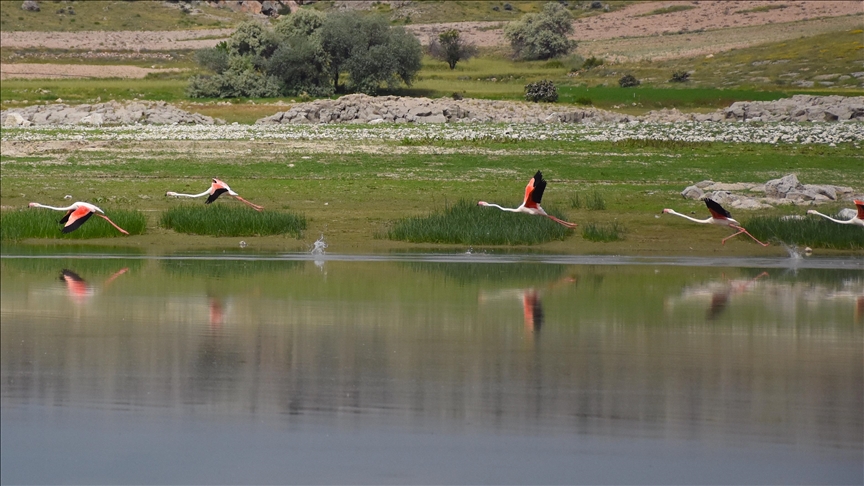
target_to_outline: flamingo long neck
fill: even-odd
[[[77,203],[67,207],[55,207],[41,204],[37,203],[32,203],[31,202],[30,207],[36,207],[49,209],[61,211],[67,211],[72,210],[77,208]]]
[[[499,205],[490,203],[486,203],[485,205],[491,207],[495,207],[503,211],[512,212],[520,212],[523,205],[518,208],[506,208]]]
[[[191,195],[193,194],[185,194],[173,192],[170,192],[169,195],[177,197],[184,197],[195,198],[209,195],[210,193],[209,188],[208,190],[203,192],[199,194]]]
[[[704,220],[697,219],[677,212],[673,210],[668,210],[666,214],[672,214],[692,221],[697,223],[708,224],[712,223],[714,218],[710,217]]]
[[[836,223],[843,224],[854,224],[855,218],[846,221],[842,220],[835,219],[827,215],[818,212],[814,210],[809,211],[813,214],[815,214],[827,219]]]

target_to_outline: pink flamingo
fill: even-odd
[[[166,193],[166,196],[185,197],[195,198],[205,196],[205,195],[209,196],[205,203],[205,204],[209,204],[216,200],[221,195],[225,192],[258,211],[262,211],[263,207],[252,203],[239,196],[239,194],[235,192],[225,183],[219,179],[213,178],[210,188],[206,191],[199,194],[184,194],[170,191]]]
[[[727,240],[742,233],[746,234],[758,243],[764,247],[770,245],[760,241],[754,237],[741,226],[739,222],[731,218],[731,214],[718,203],[709,198],[705,198],[704,200],[712,216],[704,220],[700,220],[677,212],[671,209],[664,209],[663,213],[671,214],[682,217],[697,223],[708,224],[713,224],[723,226],[727,226],[737,230],[738,232],[722,240],[720,244],[724,244]]]
[[[848,224],[860,226],[864,227],[864,201],[859,200],[855,200],[854,203],[857,208],[857,215],[851,219],[847,220],[838,220],[816,211],[811,209],[807,211],[807,214],[812,214],[817,215],[839,224]]]
[[[525,195],[522,205],[516,208],[505,208],[499,205],[481,201],[477,202],[479,206],[490,207],[495,207],[503,211],[512,212],[519,212],[534,215],[544,216],[570,229],[575,228],[577,224],[564,221],[554,216],[547,214],[540,204],[547,183],[544,179],[540,171],[537,171],[534,177],[530,180],[525,189]]]
[[[101,209],[92,204],[84,202],[76,202],[70,206],[62,208],[49,206],[31,202],[28,207],[35,208],[43,208],[67,212],[59,222],[65,226],[60,230],[64,233],[69,233],[77,229],[87,221],[94,214],[104,219],[122,233],[128,235],[129,233],[120,227],[108,218]]]

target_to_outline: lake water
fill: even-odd
[[[679,484],[862,484],[864,477],[864,261],[857,259],[658,259],[492,254],[302,255],[208,254],[155,256],[60,247],[45,249],[5,249],[0,264],[0,391],[2,438],[0,477],[3,483],[314,483]]]

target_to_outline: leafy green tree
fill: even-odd
[[[224,41],[219,43],[216,47],[201,49],[195,52],[195,60],[202,66],[218,74],[220,74],[227,70],[229,66],[229,57],[227,49],[227,45]]]
[[[281,92],[288,95],[299,95],[303,93],[313,96],[330,96],[333,92],[328,73],[328,57],[321,46],[320,39],[314,36],[293,35],[282,42],[268,61],[265,67],[266,72],[278,79],[281,84]]]
[[[308,36],[317,35],[320,28],[324,24],[325,14],[309,9],[302,9],[290,16],[282,18],[274,27],[274,32],[283,39],[286,39],[297,35],[304,36]]]
[[[477,51],[475,46],[463,40],[459,31],[455,29],[450,29],[439,34],[438,39],[433,39],[428,48],[428,51],[431,56],[442,61],[447,62],[451,70],[455,68],[456,64],[461,60],[467,60],[476,55]]]
[[[367,16],[354,11],[347,11],[328,15],[320,30],[322,46],[330,59],[329,74],[335,90],[340,91],[339,81],[341,73],[348,72],[350,81],[348,89],[369,94],[376,94],[381,83],[385,83],[390,87],[397,85],[400,80],[409,86],[421,66],[422,51],[419,41],[401,27],[391,27],[386,19],[380,16]]]
[[[557,2],[551,2],[546,4],[540,13],[532,13],[524,15],[520,20],[512,23],[505,27],[505,36],[509,40],[517,58],[525,60],[543,60],[566,54],[575,47],[575,42],[568,39],[568,35],[573,33],[572,18],[568,10]]]

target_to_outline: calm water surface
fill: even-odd
[[[0,477],[3,483],[499,483],[511,484],[642,483],[819,483],[861,484],[864,448],[864,263],[860,259],[810,260],[704,260],[534,256],[406,255],[384,257],[181,255],[162,257],[128,254],[10,255],[0,258],[0,423],[2,430]]]

